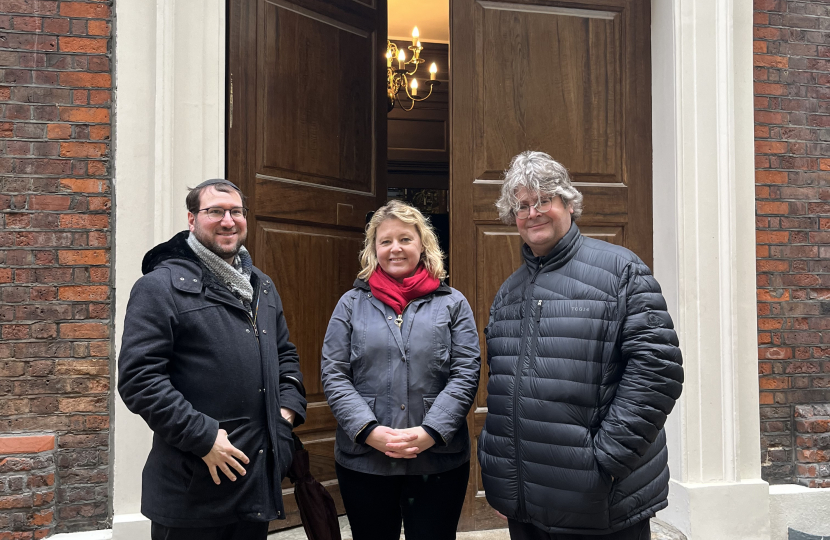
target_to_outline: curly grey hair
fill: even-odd
[[[583,208],[583,196],[577,189],[572,186],[570,177],[564,166],[545,153],[536,151],[525,151],[514,157],[508,169],[505,173],[505,180],[501,190],[501,194],[495,205],[499,213],[500,219],[507,224],[516,224],[515,212],[519,204],[516,194],[522,188],[537,195],[560,196],[566,207],[570,205],[573,209],[572,219],[576,220],[581,216]]]

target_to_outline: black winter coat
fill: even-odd
[[[141,512],[153,521],[169,527],[219,526],[240,520],[265,521],[284,517],[280,483],[293,459],[292,426],[280,416],[281,406],[296,411],[296,426],[304,421],[306,405],[296,349],[290,341],[281,301],[270,278],[254,267],[251,281],[254,288],[253,320],[241,302],[203,266],[186,243],[187,231],[148,252],[142,264],[143,277],[135,283],[129,299],[119,360],[118,388],[126,407],[143,418],[154,432],[153,445],[143,472]],[[220,471],[221,485],[215,485],[202,458],[211,450],[219,428],[227,430],[230,442],[248,456],[247,474],[232,482]]]
[[[546,257],[537,258],[523,245],[524,265],[506,280],[495,297],[486,334],[490,376],[488,387],[488,414],[477,449],[488,503],[508,517],[554,533],[607,534],[653,516],[667,504],[669,474],[663,425],[681,391],[683,378],[682,361],[675,331],[659,286],[646,265],[628,249],[581,236],[575,224]]]

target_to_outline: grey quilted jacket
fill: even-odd
[[[669,475],[664,423],[681,392],[683,373],[678,341],[659,286],[646,265],[630,250],[582,236],[574,224],[549,255],[539,259],[523,246],[525,264],[505,281],[495,298],[486,332],[490,377],[488,385],[488,415],[477,447],[487,501],[507,517],[556,533],[607,534],[652,516],[667,505]]]
[[[325,395],[338,423],[335,442],[335,460],[343,466],[356,471],[380,475],[433,474],[457,468],[470,459],[470,443],[466,418],[477,390],[480,367],[479,340],[471,308],[461,293],[442,283],[433,293],[413,301],[403,310],[401,328],[395,323],[396,315],[393,309],[373,296],[367,283],[357,279],[353,289],[344,294],[336,306],[327,329],[322,351],[322,379]],[[393,428],[427,426],[439,434],[442,441],[413,459],[394,459],[357,440],[358,433],[374,422]]]

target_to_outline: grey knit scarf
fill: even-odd
[[[242,246],[233,261],[234,265],[228,263],[208,249],[191,233],[186,240],[188,244],[203,264],[221,280],[233,293],[247,304],[252,301],[253,289],[250,280],[252,272],[252,260],[246,248]]]

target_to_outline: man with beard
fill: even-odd
[[[119,363],[119,392],[127,408],[142,416],[154,433],[153,445],[143,472],[142,513],[151,520],[152,540],[225,540],[266,538],[269,520],[285,518],[280,484],[293,458],[292,428],[305,420],[306,399],[295,346],[290,341],[281,301],[271,278],[252,265],[251,257],[243,245],[247,235],[246,210],[241,190],[224,178],[205,181],[189,192],[186,200],[189,228],[146,253],[142,265],[143,276],[133,287],[127,309]]]

